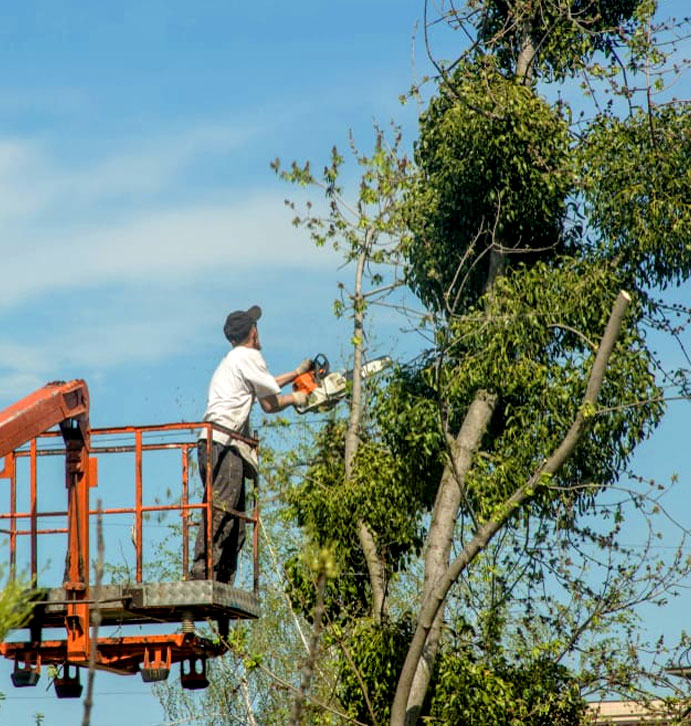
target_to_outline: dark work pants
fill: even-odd
[[[245,540],[245,520],[233,515],[229,510],[245,512],[244,461],[235,450],[215,442],[212,444],[213,498],[212,537],[212,555],[213,577],[217,581],[232,584],[235,576],[238,554]],[[207,578],[206,567],[206,511],[198,530],[190,576],[194,579],[203,579]],[[199,466],[202,482],[206,485],[207,464],[207,441],[199,440],[197,449]],[[206,489],[203,499],[206,503]]]

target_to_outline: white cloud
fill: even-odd
[[[12,341],[0,341],[0,369],[5,368],[27,369],[36,371],[40,371],[46,358],[33,346],[24,344],[20,344]]]
[[[177,183],[186,166],[200,156],[207,154],[227,156],[257,134],[259,130],[256,126],[237,128],[207,125],[194,127],[182,133],[165,135],[152,139],[144,139],[138,147],[107,158],[94,165],[72,170],[60,178],[60,185],[56,192],[56,197],[84,204],[120,196],[141,201],[141,194],[155,194]]]
[[[9,373],[0,372],[0,402],[4,402],[8,405],[15,401],[18,397],[29,394],[30,392],[39,388],[48,381],[35,372],[27,371],[14,371]]]
[[[315,250],[306,233],[291,226],[292,213],[283,204],[285,190],[244,189],[240,183],[233,189],[211,189],[203,199],[185,188],[185,170],[209,153],[228,155],[254,131],[207,126],[191,129],[186,133],[143,140],[141,146],[90,164],[60,163],[32,139],[0,139],[0,263],[3,283],[0,292],[0,400],[17,391],[29,391],[51,378],[85,370],[91,378],[124,363],[161,360],[186,350],[204,322],[218,319],[219,308],[248,297],[284,309],[286,300],[305,300],[314,306],[309,280],[322,282],[340,259],[332,252]],[[291,270],[283,280],[282,270]]]
[[[277,267],[285,264],[324,265],[330,255],[314,253],[306,234],[293,228],[281,194],[257,190],[229,189],[210,189],[205,198],[192,200],[185,186],[184,172],[188,166],[206,155],[224,155],[232,166],[232,152],[259,131],[256,124],[237,129],[208,125],[140,141],[140,146],[89,164],[59,163],[40,143],[27,139],[0,138],[0,256],[3,278],[0,312],[54,291],[84,289],[105,284],[128,284],[145,280],[154,284],[164,281],[196,278],[209,270]]]
[[[151,138],[142,138],[137,145],[89,162],[68,161],[57,158],[39,141],[33,139],[11,138],[0,139],[0,225],[35,224],[39,214],[45,222],[53,215],[63,220],[67,209],[71,212],[75,225],[84,217],[89,218],[113,201],[139,207],[148,195],[158,196],[175,187],[187,165],[208,154],[229,156],[261,130],[255,125],[235,128],[216,125],[200,125],[179,133],[170,133]],[[9,244],[6,238],[1,245]]]
[[[314,268],[333,263],[335,258],[326,251],[315,251],[305,233],[294,229],[282,204],[282,197],[265,194],[226,205],[192,205],[180,209],[166,208],[135,215],[111,226],[99,226],[87,230],[63,232],[50,235],[43,229],[35,239],[25,232],[12,249],[3,252],[3,285],[0,311],[28,299],[35,299],[52,291],[85,289],[105,284],[126,284],[145,281],[155,284],[167,281],[198,278],[206,271],[217,273],[225,267],[230,280],[233,274],[244,274],[251,269],[259,271],[289,265]]]
[[[0,335],[0,400],[13,398],[33,390],[51,379],[81,375],[84,370],[91,380],[101,371],[134,361],[155,361],[180,352],[189,337],[184,332],[192,327],[195,319],[204,307],[188,297],[175,298],[166,294],[164,303],[155,290],[134,292],[121,290],[106,301],[99,301],[85,312],[76,316],[74,307],[66,304],[64,295],[55,314],[41,320],[31,319],[28,330],[22,331],[28,342],[19,343],[12,339],[19,331],[5,328]]]

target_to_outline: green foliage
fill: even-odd
[[[483,445],[483,452],[467,476],[464,510],[484,520],[546,459],[561,441],[580,410],[589,370],[621,281],[619,271],[608,265],[590,266],[579,260],[559,257],[554,267],[543,261],[531,267],[517,266],[495,282],[493,293],[466,314],[451,319],[440,340],[442,354],[422,359],[418,366],[397,370],[384,391],[377,397],[374,412],[378,435],[395,463],[395,482],[404,482],[411,519],[415,510],[426,511],[432,503],[448,455],[444,432],[458,432],[470,402],[479,390],[493,390],[500,400]],[[635,307],[619,337],[597,408],[588,412],[589,427],[576,452],[559,473],[537,491],[534,503],[539,509],[576,505],[581,512],[593,504],[598,489],[616,481],[638,443],[648,436],[661,418],[663,407],[653,373],[653,362],[640,329],[641,307]],[[377,532],[380,521],[370,519]],[[368,480],[376,486],[376,475]]]
[[[586,213],[596,236],[596,254],[616,261],[628,284],[645,289],[654,286],[665,288],[669,283],[677,284],[691,276],[691,116],[688,105],[662,107],[646,113],[641,111],[624,120],[606,116],[597,119],[591,126],[579,151],[583,170],[580,183],[586,202]]]
[[[410,461],[397,459],[395,453],[378,443],[364,438],[358,450],[351,478],[346,483],[344,475],[344,422],[332,421],[318,433],[310,465],[302,481],[287,491],[285,496],[288,507],[284,516],[291,518],[310,535],[310,539],[319,547],[329,547],[337,564],[337,575],[326,585],[325,600],[329,617],[334,620],[366,614],[370,606],[370,591],[366,565],[357,534],[357,521],[364,521],[376,535],[378,552],[390,575],[405,566],[407,556],[412,552],[419,552],[422,543],[420,527],[419,492],[415,488],[429,480],[407,478]],[[284,565],[291,587],[291,598],[308,619],[314,606],[315,593],[313,579],[301,553],[294,552]]]
[[[584,68],[598,50],[615,61],[615,50],[623,44],[622,37],[635,30],[634,15],[646,17],[654,10],[655,4],[650,0],[568,0],[567,4],[552,0],[488,0],[481,3],[469,3],[482,8],[476,23],[479,38],[487,51],[494,53],[504,71],[516,73],[518,58],[528,42],[537,54],[533,64],[535,70],[553,79],[561,79]]]
[[[352,483],[343,485],[344,473],[344,423],[332,421],[318,434],[315,455],[301,484],[289,489],[285,495],[288,508],[284,515],[286,519],[295,519],[296,523],[310,533],[312,541],[319,547],[330,545],[336,536],[338,544],[334,549],[338,570],[341,574],[327,583],[324,598],[327,611],[331,619],[338,619],[342,612],[363,612],[369,599],[366,569],[355,531],[355,512],[361,505],[361,491]],[[316,595],[312,576],[300,551],[294,551],[283,565],[290,585],[290,595],[296,607],[309,618],[314,607]]]
[[[7,581],[4,589],[0,590],[0,641],[4,639],[11,630],[22,627],[31,615],[32,609],[31,597],[33,592],[24,581],[12,579]],[[0,705],[5,695],[0,692]],[[0,565],[0,580],[3,574],[3,569]]]
[[[329,201],[328,213],[323,216],[316,212],[311,202],[307,203],[304,212],[293,217],[293,225],[305,228],[317,247],[328,245],[342,252],[347,261],[355,260],[364,248],[368,249],[370,263],[377,264],[397,263],[400,255],[400,245],[407,240],[408,233],[401,214],[400,200],[409,182],[409,161],[402,149],[402,136],[399,128],[393,127],[393,139],[388,141],[381,129],[376,128],[374,149],[370,155],[360,152],[351,136],[350,147],[352,158],[362,170],[357,199],[352,202],[344,200],[340,179],[346,158],[333,146],[330,159],[320,175],[313,174],[309,161],[303,165],[293,162],[288,169],[282,169],[280,159],[273,160],[271,167],[283,180],[302,187],[313,186],[322,190]],[[285,202],[293,210],[297,210],[294,202]],[[376,283],[379,272],[371,276]]]
[[[395,461],[400,481],[408,484],[408,509],[412,512],[417,509],[429,510],[433,504],[438,482],[442,474],[445,461],[445,444],[441,412],[443,404],[438,395],[439,391],[435,384],[435,360],[428,355],[424,355],[413,364],[395,368],[384,387],[378,391],[374,401],[372,415],[376,424],[376,430]]]
[[[431,709],[431,717],[443,723],[473,726],[576,726],[584,721],[585,703],[580,695],[577,684],[565,667],[544,659],[517,665],[509,663],[503,658],[495,658],[491,662],[475,661],[468,653],[445,650],[439,659],[436,688]]]
[[[22,580],[9,580],[6,584],[4,589],[0,591],[0,639],[4,639],[9,631],[21,627],[30,615],[32,610],[31,599],[32,590]],[[0,578],[4,572],[0,567]]]
[[[327,640],[332,640],[348,649],[349,659],[342,655],[339,659],[340,667],[337,695],[343,704],[347,705],[349,715],[361,722],[372,723],[372,712],[378,723],[387,723],[390,713],[391,699],[413,630],[413,624],[409,616],[396,621],[388,620],[380,624],[370,619],[361,619],[347,634],[339,630],[327,636]],[[363,690],[363,682],[366,689],[367,699]]]
[[[577,681],[565,667],[551,662],[547,656],[541,656],[521,662],[510,662],[496,651],[485,657],[475,649],[465,637],[455,647],[446,646],[440,656],[434,675],[432,693],[423,710],[432,720],[450,724],[460,723],[476,726],[575,726],[582,723],[586,705],[580,695]],[[326,638],[328,643],[334,642],[348,650],[348,659],[341,654],[337,696],[348,708],[349,715],[361,722],[372,723],[374,717],[378,723],[387,723],[390,715],[391,698],[413,629],[413,622],[408,615],[399,620],[377,623],[369,619],[362,619],[347,633],[337,627]]]
[[[493,250],[508,255],[511,262],[530,262],[552,255],[562,243],[566,198],[573,184],[567,125],[557,112],[528,87],[502,77],[490,60],[482,59],[474,63],[464,63],[453,73],[453,91],[443,87],[420,118],[420,135],[414,155],[420,172],[407,197],[407,211],[413,239],[408,250],[408,275],[411,286],[427,305],[440,311],[456,312],[475,302],[486,288]]]
[[[603,333],[618,286],[617,271],[604,265],[594,268],[575,260],[561,259],[556,270],[541,262],[529,269],[520,267],[498,280],[484,308],[451,321],[448,363],[443,372],[441,390],[456,418],[449,426],[457,431],[459,420],[478,389],[490,389],[498,394],[499,404],[483,447],[484,453],[469,474],[465,485],[476,510],[484,519],[558,446],[575,418],[581,404],[596,345]],[[635,311],[627,319],[610,362],[596,414],[591,416],[590,425],[575,453],[549,485],[564,488],[556,494],[542,486],[535,501],[539,506],[549,506],[552,499],[575,501],[586,507],[599,487],[615,482],[637,444],[648,436],[661,417],[662,407],[653,375],[651,357],[638,326],[639,316]]]

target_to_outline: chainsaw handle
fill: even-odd
[[[330,364],[324,353],[318,353],[313,358],[313,365],[312,369],[317,383],[319,383],[330,373]]]

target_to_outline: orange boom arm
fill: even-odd
[[[0,459],[19,446],[35,438],[56,425],[74,420],[81,431],[83,441],[88,443],[89,433],[89,399],[87,386],[84,380],[79,379],[68,382],[58,382],[50,383],[9,407],[0,413]]]

